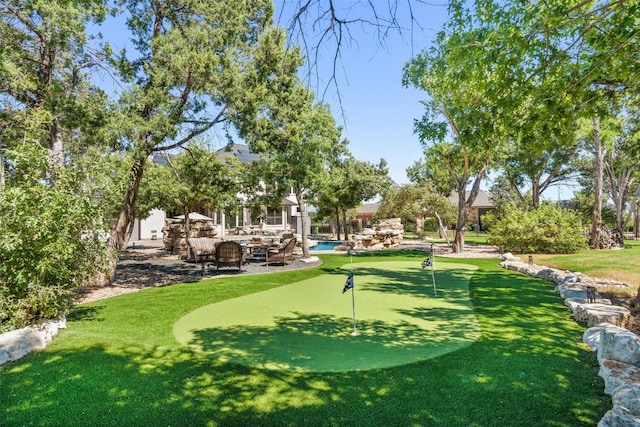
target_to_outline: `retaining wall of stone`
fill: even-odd
[[[51,342],[61,328],[66,328],[66,318],[63,317],[59,319],[46,321],[39,325],[35,325],[16,330],[10,331],[0,335],[0,365],[16,360],[23,357],[32,351],[44,349],[49,342]]]
[[[598,423],[598,427],[612,427],[627,426],[640,427],[640,337],[626,328],[630,318],[630,313],[626,308],[613,305],[597,293],[598,289],[614,287],[629,287],[629,285],[621,282],[593,278],[577,273],[526,263],[510,254],[504,254],[501,267],[551,281],[556,283],[556,288],[577,321],[584,323],[589,327],[583,335],[583,339],[596,354],[600,365],[599,375],[604,379],[606,393],[611,395],[613,406]],[[588,300],[587,287],[596,288],[595,300]]]

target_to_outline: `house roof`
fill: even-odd
[[[364,204],[357,209],[357,214],[375,214],[377,211],[379,207],[379,203],[375,202],[377,203],[372,203]]]
[[[252,163],[260,159],[260,155],[251,152],[249,146],[245,144],[237,144],[229,144],[222,148],[217,151],[217,153],[221,158],[225,158],[229,156],[233,156],[242,162],[248,163]]]
[[[491,200],[491,193],[487,191],[483,190],[479,190],[477,196],[472,205],[472,207],[477,208],[481,207],[488,208],[492,208],[496,206]],[[458,196],[457,192],[452,192],[448,199],[454,204],[457,205],[458,201]],[[465,197],[469,197],[468,196],[470,192],[466,190]]]
[[[297,206],[298,204],[297,200],[295,196],[296,195],[290,195],[288,196],[283,198],[281,203],[283,207],[284,206]]]

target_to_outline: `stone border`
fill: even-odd
[[[611,395],[613,408],[598,422],[598,427],[630,426],[640,427],[640,337],[623,326],[629,325],[630,313],[626,308],[612,305],[610,301],[599,297],[597,289],[607,287],[628,287],[630,285],[620,282],[592,278],[581,274],[523,262],[520,258],[508,253],[503,256],[500,264],[503,268],[554,282],[561,297],[572,312],[576,320],[590,326],[583,335],[583,339],[592,350],[596,351],[600,369],[598,374],[605,380],[605,393]],[[587,287],[596,288],[595,299],[590,303],[587,293]]]
[[[10,331],[0,335],[0,365],[19,359],[23,357],[32,351],[44,349],[48,343],[57,335],[59,328],[66,329],[66,319],[64,316],[59,319],[46,321],[41,324],[29,326],[18,330]]]

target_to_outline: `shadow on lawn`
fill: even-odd
[[[353,269],[356,285],[362,289],[380,292],[426,297],[431,298],[433,294],[433,281],[430,269],[421,269],[420,262],[416,262],[415,268],[410,270],[405,269],[397,270],[381,267],[366,267],[355,264]],[[461,292],[459,283],[468,281],[473,272],[467,268],[442,270],[436,267],[434,274],[437,288],[440,293],[444,293],[448,297],[469,299],[466,288]],[[341,268],[332,270],[332,274],[348,276],[352,270],[348,267]],[[366,276],[373,276],[377,280],[366,280]]]
[[[190,346],[201,350],[215,359],[226,360],[245,365],[274,369],[288,369],[302,371],[330,372],[380,368],[401,365],[438,356],[472,343],[479,334],[478,328],[471,328],[464,322],[459,310],[443,309],[404,313],[430,320],[438,332],[424,329],[414,323],[406,321],[389,322],[370,320],[358,321],[359,336],[350,336],[352,319],[327,315],[292,312],[289,316],[276,318],[274,326],[235,326],[224,328],[208,328],[195,331]]]
[[[483,337],[470,346],[442,357],[398,367],[378,370],[331,373],[302,373],[267,370],[217,362],[189,349],[146,348],[126,341],[64,348],[64,336],[50,348],[0,368],[0,426],[34,425],[44,426],[77,425],[197,426],[212,425],[236,426],[245,425],[471,425],[484,426],[595,425],[610,406],[610,399],[604,394],[602,381],[597,377],[597,360],[579,341],[582,329],[572,321],[550,284],[508,272],[494,271],[474,273],[471,285],[476,314],[483,324]],[[330,325],[337,319],[318,319]]]
[[[595,425],[605,409],[588,378],[591,372],[573,361],[556,363],[550,357],[534,358],[513,352],[512,356],[497,360],[488,355],[492,343],[486,342],[431,361],[382,370],[333,373],[300,373],[266,370],[216,362],[186,349],[176,350],[146,349],[135,347],[93,346],[66,351],[49,352],[32,355],[0,372],[3,389],[0,399],[2,425],[11,426],[33,424],[43,426],[76,425],[200,426],[207,425],[354,425],[367,426],[390,425]],[[573,393],[566,399],[568,391],[577,389],[580,393]],[[511,364],[520,367],[515,373]]]
[[[73,308],[66,317],[68,321],[104,321],[104,317],[100,316],[105,306],[97,305],[95,306],[74,306]]]

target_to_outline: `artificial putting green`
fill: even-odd
[[[436,263],[434,274],[437,291],[435,295],[430,267],[422,270],[418,262],[394,261],[345,265],[342,274],[328,274],[269,290],[200,307],[179,319],[174,325],[173,332],[179,342],[218,360],[270,369],[283,369],[301,371],[344,371],[374,369],[406,364],[435,357],[468,346],[480,336],[480,328],[469,297],[469,279],[476,267],[472,265]],[[352,291],[342,294],[342,289],[351,268],[355,278],[355,316],[358,335],[353,336]]]

